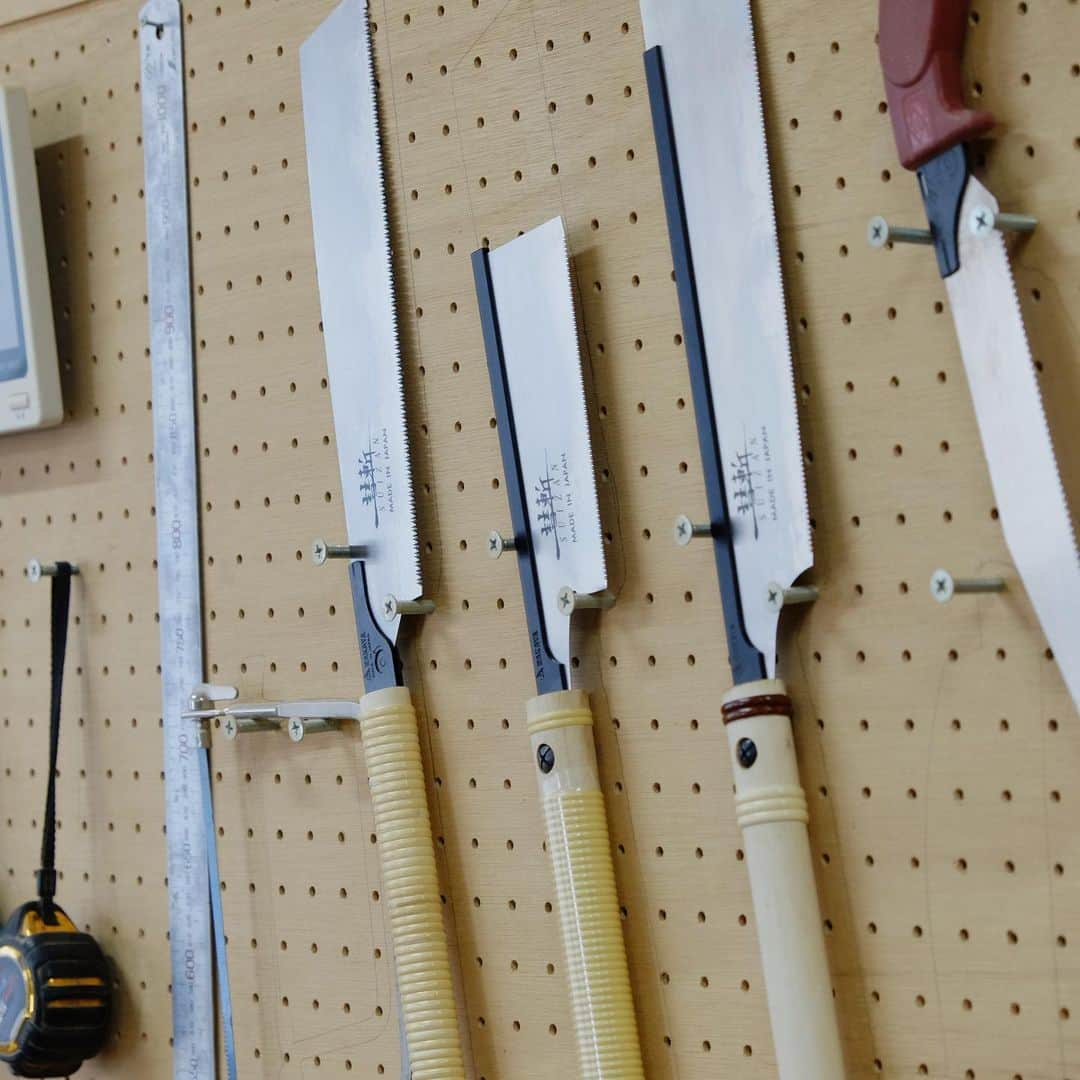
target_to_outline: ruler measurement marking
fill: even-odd
[[[200,605],[193,348],[181,22],[179,0],[149,0],[140,13],[143,70],[142,83],[153,410],[156,525],[161,650],[173,1012],[173,1073],[176,1080],[213,1080],[216,1074],[207,859],[201,800],[196,789],[198,763],[193,731],[179,718],[195,685],[202,680],[201,609]]]

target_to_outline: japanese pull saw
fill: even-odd
[[[516,554],[537,692],[525,709],[553,865],[578,1049],[579,1075],[584,1080],[643,1080],[643,1069],[619,910],[605,806],[599,779],[589,698],[584,690],[570,688],[570,617],[575,607],[591,605],[591,595],[605,588],[607,579],[584,392],[569,258],[562,219],[557,217],[492,251],[477,250],[472,259],[514,537],[491,536],[492,554],[511,547]]]
[[[968,21],[968,0],[880,0],[879,47],[893,129],[902,165],[916,171],[931,231],[923,237],[934,246],[949,298],[1005,541],[1075,704],[1080,705],[1080,555],[1001,230],[1024,219],[1000,213],[996,199],[972,173],[967,143],[988,133],[995,123],[991,114],[966,108],[962,88],[962,53]],[[870,224],[870,242],[879,247],[894,238],[885,220],[876,217]]]
[[[747,0],[642,0],[648,84],[708,503],[709,523],[696,527],[685,517],[676,522],[676,540],[685,543],[696,533],[710,536],[714,546],[734,687],[723,696],[721,712],[728,737],[735,787],[735,803],[749,874],[780,1080],[838,1080],[844,1071],[808,835],[808,807],[799,778],[791,722],[792,704],[782,680],[775,677],[778,619],[795,581],[812,563],[812,545],[751,10]]]
[[[413,607],[421,586],[394,295],[392,261],[378,123],[376,86],[367,12],[363,0],[344,0],[301,47],[301,79],[315,249],[329,380],[349,547],[357,556],[348,563],[366,694],[360,704],[360,729],[377,830],[382,879],[395,955],[400,1015],[408,1059],[402,1062],[402,1078],[445,1080],[465,1076],[415,710],[404,682],[398,646],[402,612]]]

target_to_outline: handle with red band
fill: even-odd
[[[879,0],[879,50],[895,138],[901,162],[907,169],[916,169],[944,151],[987,133],[995,124],[992,114],[965,107],[962,80],[962,56],[968,20],[968,0]]]

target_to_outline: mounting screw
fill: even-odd
[[[313,541],[311,548],[311,555],[312,561],[316,566],[321,566],[329,559],[360,559],[366,557],[366,548],[359,545],[332,545],[320,538]]]
[[[56,563],[41,563],[37,558],[33,558],[28,561],[27,568],[27,574],[30,582],[35,583],[39,581],[43,577],[51,577],[57,574],[58,568]],[[77,564],[71,563],[71,575],[79,575],[79,570]]]
[[[488,538],[488,554],[493,559],[499,559],[504,552],[516,549],[516,540],[512,537],[506,537],[497,530],[492,530]]]
[[[867,237],[870,246],[874,248],[883,248],[889,243],[903,243],[927,245],[933,244],[933,233],[928,229],[890,225],[883,216],[875,216],[868,224]]]
[[[694,538],[711,537],[712,533],[712,526],[708,523],[694,523],[685,515],[679,515],[674,521],[674,534],[675,542],[681,546],[688,546]]]
[[[737,744],[736,750],[739,763],[742,767],[748,769],[754,765],[758,756],[758,750],[756,744],[752,739],[743,737]]]
[[[593,594],[587,593],[577,593],[571,586],[564,586],[558,590],[557,603],[560,613],[569,617],[574,611],[584,609],[610,609],[615,604],[615,596],[606,591]]]
[[[415,601],[401,600],[392,594],[387,594],[383,601],[382,612],[384,619],[391,621],[400,615],[429,615],[435,611],[435,602],[426,598]]]
[[[273,706],[263,707],[243,707],[244,712],[239,715],[227,712],[222,720],[222,730],[228,740],[234,740],[241,734],[268,732],[282,730],[282,724],[279,718],[273,714]]]
[[[820,594],[818,588],[811,586],[784,588],[775,582],[770,582],[766,589],[766,604],[771,611],[779,612],[786,606],[798,604],[812,603],[818,599]]]
[[[555,754],[553,748],[548,744],[544,743],[539,746],[537,750],[537,760],[538,766],[543,774],[547,774],[551,772],[555,764]]]
[[[979,205],[973,209],[969,218],[969,229],[975,236],[985,236],[996,230],[1026,233],[1031,233],[1036,229],[1038,222],[1035,217],[1027,215],[996,212],[989,206]]]
[[[295,717],[289,720],[287,727],[287,732],[291,741],[299,744],[307,735],[339,730],[338,720],[315,718],[301,718]]]
[[[957,594],[999,593],[1005,591],[1006,585],[1004,578],[998,577],[970,578],[954,578],[947,570],[939,569],[932,574],[930,585],[930,593],[936,601],[943,604],[948,602]]]

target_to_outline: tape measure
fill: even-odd
[[[57,562],[52,584],[52,692],[50,716],[50,756],[41,867],[37,875],[39,896],[17,908],[0,932],[0,1059],[8,1063],[15,1075],[27,1077],[67,1077],[101,1049],[107,1035],[112,1001],[112,976],[105,956],[94,937],[78,929],[53,899],[57,877],[55,867],[55,785],[59,735],[60,706],[70,595],[71,564]]]

